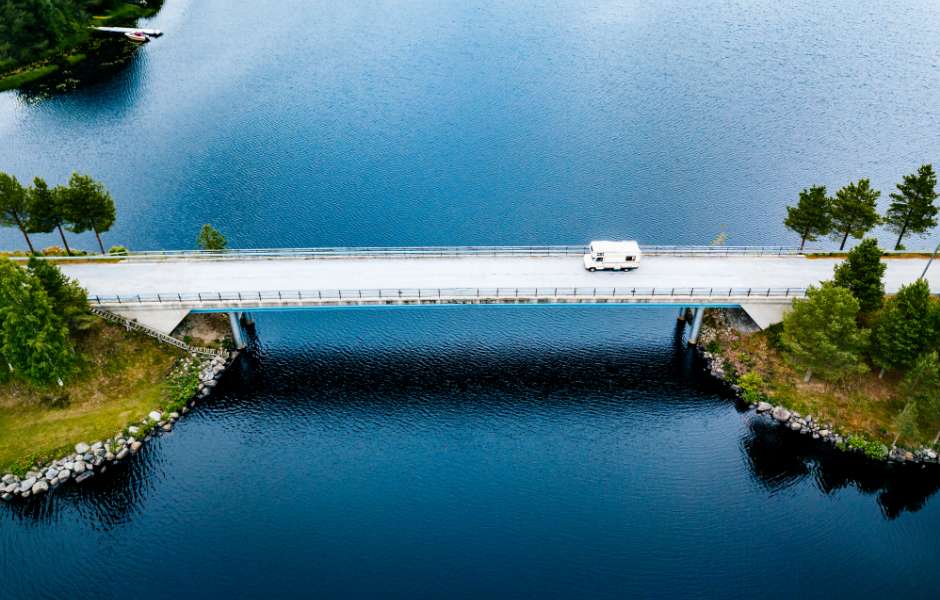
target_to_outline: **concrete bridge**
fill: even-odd
[[[645,246],[641,267],[633,272],[587,272],[581,263],[586,246],[537,247],[385,248],[342,248],[270,250],[237,250],[222,252],[145,252],[123,257],[80,258],[61,264],[63,271],[87,289],[92,305],[132,318],[158,331],[169,333],[191,312],[229,312],[236,343],[242,344],[240,316],[256,311],[360,306],[493,305],[536,305],[670,306],[693,310],[692,344],[696,339],[704,307],[742,307],[761,328],[779,321],[794,299],[805,296],[805,288],[832,277],[833,268],[841,259],[807,257],[787,247],[711,247]],[[886,258],[887,268],[885,279],[888,294],[917,279],[925,267],[926,258]],[[928,278],[932,290],[940,291],[940,275]]]

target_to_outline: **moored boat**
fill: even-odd
[[[149,38],[141,31],[129,31],[124,33],[125,37],[126,37],[133,42],[138,43],[144,43],[149,41]]]

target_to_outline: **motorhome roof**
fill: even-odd
[[[634,255],[638,255],[640,251],[637,241],[613,241],[601,240],[599,241],[592,241],[590,245],[592,253],[602,252],[607,253]]]

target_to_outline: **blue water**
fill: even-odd
[[[259,314],[253,347],[210,400],[126,466],[33,502],[0,507],[0,597],[439,597],[936,596],[940,581],[938,478],[849,460],[755,418],[706,380],[676,333],[672,309],[463,308]],[[731,243],[793,243],[779,221],[801,186],[869,177],[885,196],[901,175],[939,156],[940,16],[929,1],[859,7],[854,3],[356,2],[169,0],[152,25],[166,30],[115,77],[49,98],[0,93],[0,170],[61,183],[74,168],[102,179],[116,196],[119,218],[104,240],[140,249],[191,247],[200,224],[211,221],[237,246],[580,243],[598,237],[635,237],[646,243],[706,243],[724,228]],[[0,239],[6,248],[23,244],[16,232],[5,230]]]

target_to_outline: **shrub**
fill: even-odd
[[[750,371],[739,378],[737,384],[740,387],[743,400],[750,404],[755,404],[766,399],[764,391],[765,383],[759,374],[753,371]]]
[[[109,248],[108,253],[110,255],[127,255],[129,251],[125,246],[119,245],[114,245]]]
[[[879,442],[871,441],[857,435],[850,435],[847,439],[843,446],[860,451],[870,458],[877,460],[884,460],[888,458],[889,450],[887,446]]]

